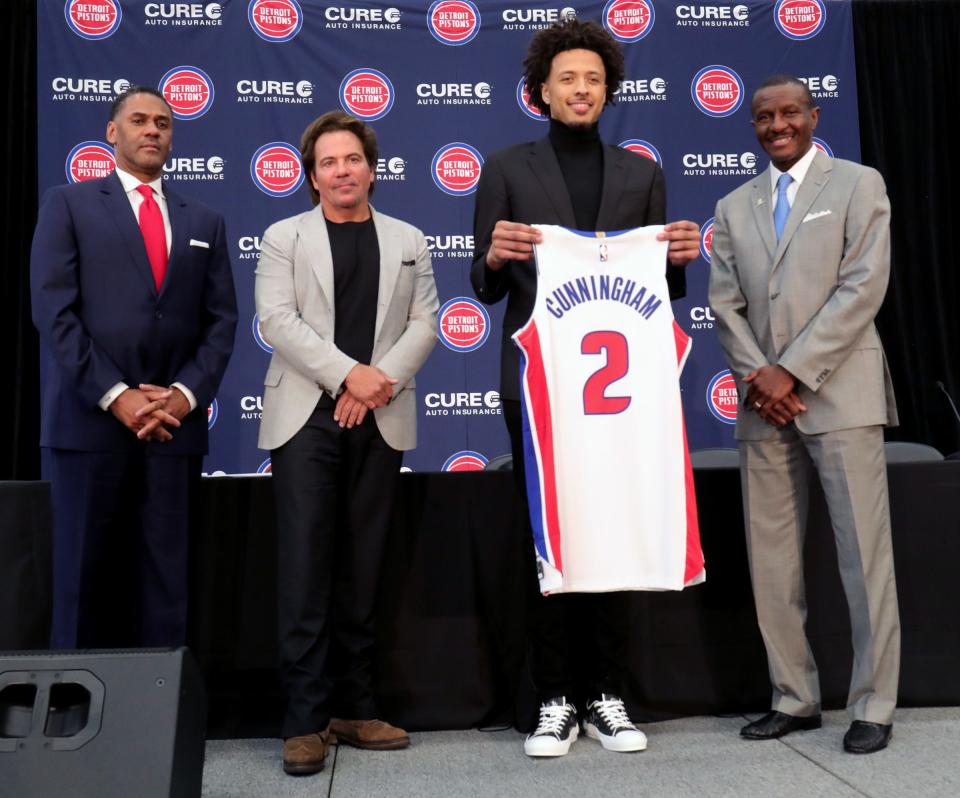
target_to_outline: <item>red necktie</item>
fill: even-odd
[[[146,250],[155,282],[156,288],[159,294],[165,275],[168,259],[164,223],[160,208],[153,198],[153,190],[151,186],[143,184],[137,187],[137,191],[142,195],[143,199],[139,209],[139,224],[144,240]]]

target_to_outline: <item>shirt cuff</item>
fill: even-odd
[[[197,401],[193,393],[183,384],[179,382],[174,382],[171,386],[179,389],[187,399],[189,403],[191,412],[197,408]]]
[[[116,384],[105,393],[98,402],[98,406],[104,411],[107,411],[114,400],[123,392],[129,388],[127,384],[121,381]]]

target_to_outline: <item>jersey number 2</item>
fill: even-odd
[[[605,392],[608,386],[625,376],[629,368],[629,357],[627,340],[623,334],[615,331],[593,331],[584,336],[581,343],[581,353],[589,355],[606,354],[606,364],[592,374],[586,381],[583,391],[583,405],[585,415],[616,414],[622,412],[631,404],[630,396],[607,396]]]

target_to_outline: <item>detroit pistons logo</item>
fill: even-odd
[[[442,147],[432,159],[431,170],[432,177],[437,187],[446,193],[455,196],[465,196],[473,193],[479,181],[483,163],[483,159],[478,150],[468,144],[457,142]]]
[[[530,95],[525,86],[525,78],[522,77],[517,85],[516,92],[516,99],[519,107],[528,117],[537,121],[547,121],[547,117],[535,106],[531,102]]]
[[[86,141],[78,144],[71,150],[66,159],[65,168],[67,180],[72,183],[105,177],[115,170],[115,158],[112,148],[107,144],[97,141]]]
[[[212,429],[216,422],[219,414],[217,399],[215,397],[212,402],[208,407],[207,412],[207,420],[208,430]]]
[[[481,19],[478,7],[469,0],[439,0],[429,7],[427,14],[428,29],[436,40],[446,45],[453,46],[460,46],[468,43],[476,37],[480,29]]]
[[[482,454],[478,452],[469,450],[464,450],[453,454],[447,458],[440,471],[449,472],[483,471],[489,460]]]
[[[260,475],[272,475],[272,462],[271,458],[267,458],[267,459],[263,461],[257,469],[256,473]]]
[[[700,245],[700,251],[701,255],[706,262],[710,263],[712,259],[712,243],[714,228],[714,223],[715,219],[712,217],[700,227],[700,234],[701,238]]]
[[[459,352],[471,352],[481,347],[489,337],[490,325],[489,317],[483,306],[471,299],[464,297],[457,297],[444,304],[438,315],[438,330],[440,339],[447,348]]]
[[[815,147],[829,157],[833,158],[834,154],[830,146],[823,140],[817,137],[812,137],[812,142]]]
[[[646,141],[639,139],[629,139],[620,143],[618,146],[656,162],[658,165],[662,165],[662,159],[660,153],[654,145]]]
[[[67,0],[64,10],[66,21],[71,30],[80,37],[90,40],[99,40],[104,39],[114,34],[120,26],[122,15],[121,4],[116,0]]]
[[[182,120],[192,120],[203,116],[213,104],[215,92],[213,82],[203,70],[193,66],[180,66],[168,71],[161,80],[158,88],[172,109],[175,118]]]
[[[353,71],[346,75],[340,85],[339,92],[342,106],[345,111],[365,121],[373,121],[384,117],[393,107],[395,95],[392,83],[384,73],[370,68],[361,68]]]
[[[286,197],[298,190],[304,181],[304,176],[299,151],[286,142],[274,142],[261,146],[251,158],[250,171],[253,182],[260,190],[272,197]]]
[[[255,33],[264,40],[275,43],[282,43],[290,41],[300,32],[303,22],[302,10],[296,0],[251,0],[248,9],[248,20]]]
[[[691,85],[691,94],[694,104],[706,115],[717,118],[730,116],[740,108],[744,95],[743,82],[736,72],[725,66],[713,65],[701,69],[695,76]]]
[[[258,346],[266,352],[271,353],[273,352],[273,348],[263,335],[260,324],[258,314],[255,314],[252,321],[252,334]]]
[[[826,21],[826,8],[822,0],[780,0],[776,4],[774,10],[774,21],[779,31],[786,37],[796,40],[806,40],[814,37],[822,31]]]
[[[624,43],[631,43],[639,41],[648,35],[654,26],[655,16],[653,3],[648,0],[610,0],[604,8],[602,18],[604,25],[615,39]]]
[[[735,381],[729,369],[718,373],[710,380],[706,392],[706,404],[712,415],[718,420],[727,424],[734,424],[736,420],[739,400]]]

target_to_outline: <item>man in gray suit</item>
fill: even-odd
[[[752,122],[759,142],[771,158],[770,169],[722,199],[716,207],[709,300],[718,321],[719,336],[742,399],[737,421],[748,550],[759,624],[766,647],[773,690],[772,711],[741,729],[745,739],[770,739],[821,725],[818,674],[804,631],[806,611],[802,562],[809,482],[815,470],[824,490],[835,535],[842,581],[850,610],[855,659],[847,704],[852,723],[842,742],[846,751],[866,754],[884,748],[890,739],[898,685],[900,639],[882,428],[897,423],[891,381],[874,321],[886,291],[889,273],[889,206],[882,177],[873,169],[824,155],[813,146],[812,135],[820,115],[806,86],[796,78],[780,75],[767,79],[752,96]]]
[[[315,209],[274,224],[264,233],[256,276],[256,304],[262,331],[275,350],[266,375],[259,446],[271,450],[273,482],[278,514],[280,659],[289,704],[283,728],[285,772],[311,774],[322,769],[331,735],[357,747],[380,750],[407,747],[407,733],[378,719],[373,696],[374,610],[403,451],[416,445],[415,375],[435,344],[438,302],[429,252],[422,233],[415,227],[375,211],[367,199],[373,190],[378,153],[375,135],[366,124],[337,110],[310,123],[301,140],[301,155]]]

